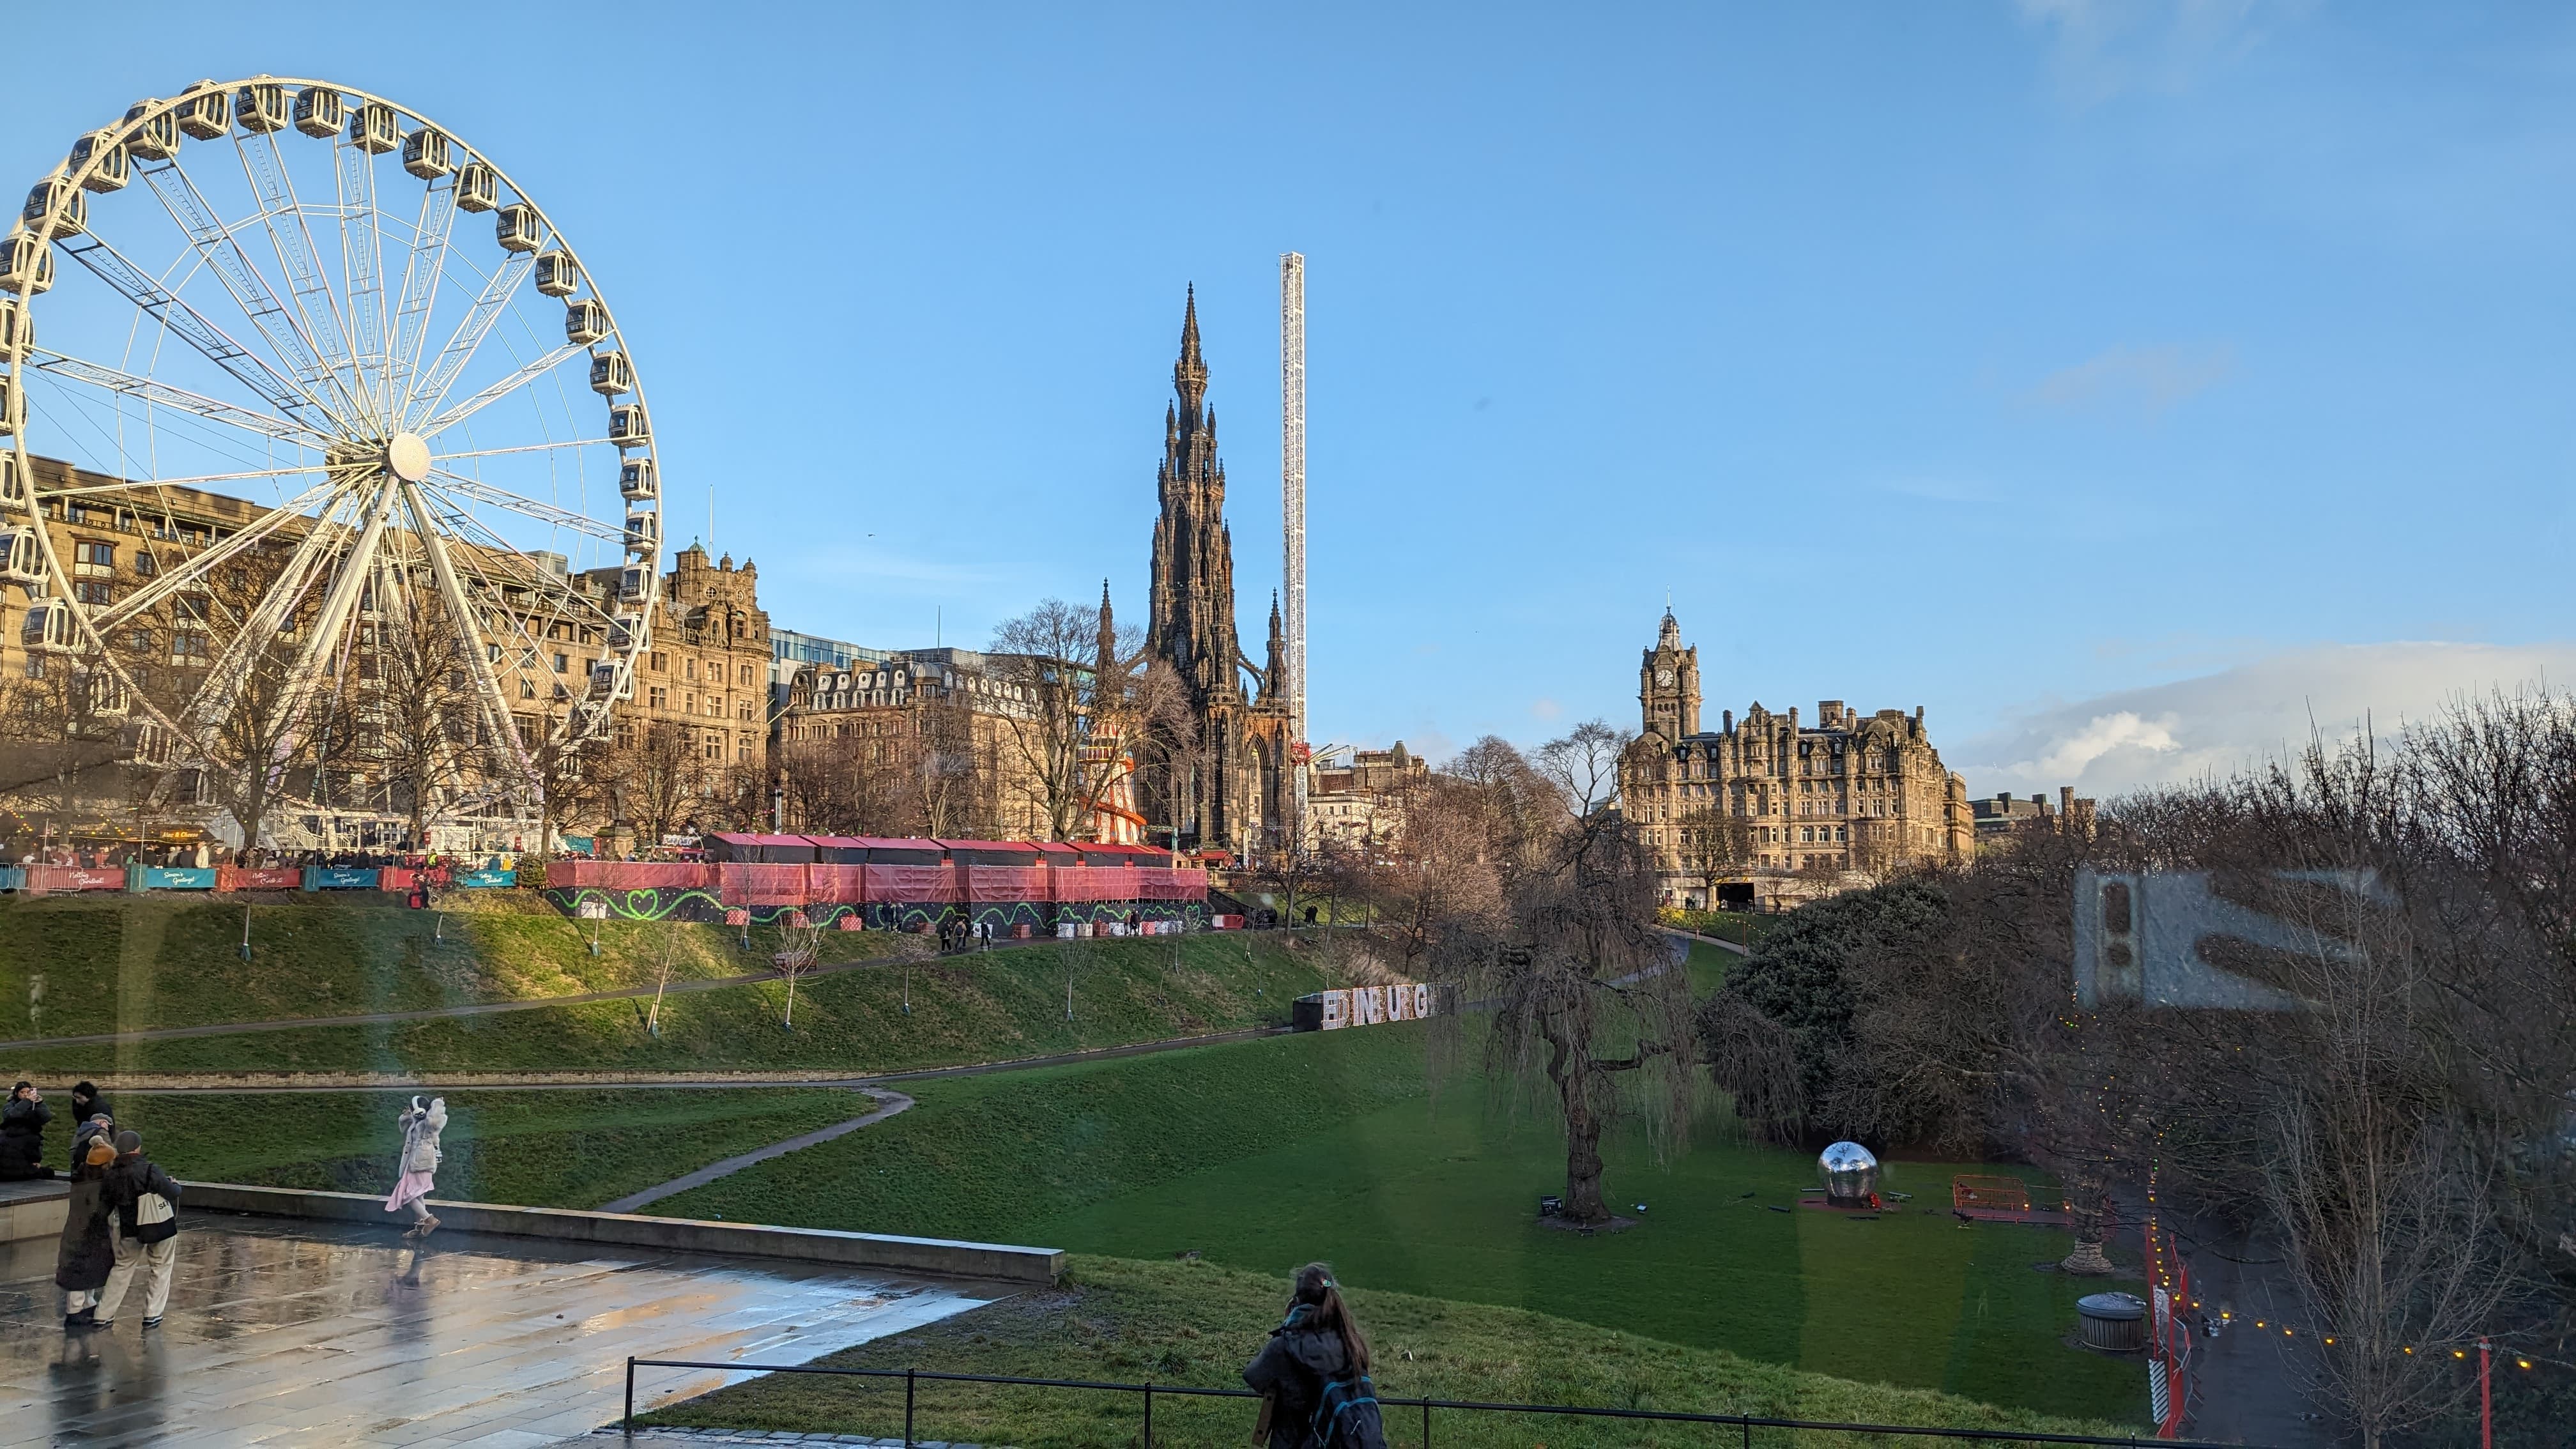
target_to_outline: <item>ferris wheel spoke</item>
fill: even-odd
[[[418,485],[404,484],[408,512],[459,638],[486,737],[498,749],[504,750],[522,777],[534,779],[534,765],[509,710],[501,683],[492,666],[495,649],[488,648],[480,623],[480,614],[467,596],[448,549],[447,541]]]
[[[292,380],[280,374],[265,360],[238,343],[184,301],[169,292],[92,232],[58,240],[59,246],[148,315],[153,317],[284,415],[317,432],[327,432],[334,423],[328,411],[314,404]]]
[[[214,474],[140,479],[121,479],[110,483],[54,488],[38,486],[36,493],[43,500],[122,493],[146,492],[173,487],[199,487],[207,484],[281,478],[324,472],[325,465],[317,463],[310,465]]]
[[[331,435],[303,423],[238,406],[115,368],[44,349],[30,349],[27,355],[30,366],[53,375],[75,380],[155,405],[179,410],[276,440],[316,448],[326,447]]]
[[[260,205],[260,213],[299,314],[305,335],[317,344],[323,372],[311,382],[327,386],[340,403],[344,417],[365,415],[350,379],[342,374],[354,371],[346,325],[319,258],[319,249],[274,132],[241,134],[236,141],[246,175]]]
[[[430,476],[441,495],[458,495],[514,512],[531,519],[623,545],[623,530],[587,515],[530,499],[456,473],[434,468]]]
[[[215,216],[202,193],[177,160],[136,162],[136,167],[200,257],[214,270],[250,322],[265,337],[306,401],[327,414],[331,411],[319,389],[324,369],[319,351],[296,317],[280,302],[229,228]]]
[[[600,438],[570,440],[442,453],[434,454],[434,461],[441,464],[460,459],[470,459],[571,448],[615,446],[614,439]]]
[[[278,641],[333,552],[348,537],[348,527],[334,522],[343,507],[355,504],[361,495],[353,488],[330,500],[274,578],[269,580],[259,603],[240,620],[206,674],[204,685],[183,711],[183,733],[202,741],[222,734],[246,690],[255,683],[259,656]],[[205,579],[216,560],[217,549],[195,558],[182,576],[165,577],[165,596],[175,594],[181,584]]]
[[[385,319],[379,231],[371,153],[342,134],[334,143],[335,173],[338,192],[344,289],[357,390],[367,401],[372,416],[381,420],[390,413],[382,394],[385,366]]]
[[[534,382],[573,358],[587,354],[587,348],[577,344],[565,344],[524,364],[515,371],[441,413],[416,431],[424,438],[434,438],[459,422]]]
[[[396,413],[406,412],[407,387],[416,371],[443,270],[444,260],[457,210],[453,175],[433,179],[427,186],[407,263],[400,305],[396,314],[388,391]]]
[[[406,425],[425,438],[537,374],[524,367],[498,392],[488,388],[437,422],[422,427],[420,420],[434,414],[504,312],[512,296],[534,267],[534,255],[513,251],[487,281],[484,288],[413,393],[403,415]],[[582,348],[567,347],[552,355],[549,368]]]
[[[296,662],[284,684],[279,703],[281,750],[290,749],[302,722],[302,716],[320,677],[319,662],[336,646],[369,582],[396,496],[391,479],[381,479],[363,506],[365,523],[335,572],[320,604],[310,637],[304,640]]]
[[[206,549],[170,562],[151,584],[128,595],[125,599],[91,616],[99,629],[111,628],[137,617],[203,580],[217,566],[243,555],[302,514],[303,509],[324,499],[337,485],[326,480]]]

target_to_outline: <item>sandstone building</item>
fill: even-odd
[[[902,651],[854,650],[846,667],[800,663],[789,677],[774,736],[784,761],[805,750],[829,751],[891,788],[909,789],[922,831],[949,837],[1047,839],[1050,831],[1042,792],[1011,734],[1012,723],[1031,711],[1023,689],[980,652],[951,648]],[[926,785],[936,796],[920,799]]]
[[[1701,688],[1695,647],[1684,646],[1676,618],[1666,610],[1655,646],[1644,650],[1640,674],[1641,732],[1621,768],[1621,807],[1661,857],[1665,903],[1692,906],[1793,904],[1913,863],[1964,861],[1973,849],[1973,827],[1963,779],[1947,771],[1926,733],[1922,709],[1861,714],[1836,700],[1820,701],[1816,720],[1806,723],[1794,707],[1781,716],[1754,702],[1740,722],[1728,710],[1718,731],[1701,729]]]
[[[1306,849],[1315,850],[1330,848],[1375,851],[1388,845],[1401,831],[1406,792],[1428,776],[1428,762],[1411,754],[1400,740],[1386,750],[1356,750],[1342,763],[1318,763],[1308,804]]]

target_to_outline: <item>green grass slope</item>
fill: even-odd
[[[1638,1131],[1606,1141],[1607,1189],[1624,1210],[1646,1203],[1639,1227],[1588,1237],[1539,1225],[1535,1200],[1563,1186],[1563,1141],[1541,1108],[1513,1110],[1467,1080],[1434,1089],[1424,1064],[1429,1028],[1396,1025],[982,1078],[916,1084],[917,1107],[890,1122],[657,1204],[672,1215],[745,1217],[802,1225],[1033,1243],[1125,1258],[1165,1260],[1186,1252],[1275,1276],[1316,1257],[1373,1286],[1547,1314],[1854,1379],[1929,1388],[2032,1409],[2126,1419],[2144,1404],[2141,1368],[2067,1347],[2075,1296],[2098,1286],[2032,1270],[2069,1250],[2064,1233],[1959,1223],[1945,1212],[1950,1166],[1902,1165],[1895,1183],[1921,1207],[1865,1220],[1796,1206],[1815,1169],[1808,1155],[1748,1143],[1715,1111],[1682,1153],[1661,1159]]]
[[[773,943],[755,931],[753,954],[737,950],[738,933],[718,926],[574,921],[548,911],[541,915],[493,910],[422,912],[324,899],[280,905],[141,897],[0,898],[0,1040],[234,1022],[359,1014],[540,998],[650,985],[660,952],[668,946],[680,978],[722,977],[764,970]],[[890,952],[896,942],[884,933],[825,933],[826,960],[861,959]],[[238,952],[247,910],[253,949],[248,962]],[[601,954],[589,951],[595,925]]]
[[[1848,1381],[1543,1314],[1388,1291],[1345,1269],[1342,1280],[1376,1354],[1381,1394],[1733,1413],[1827,1421],[2118,1433],[2114,1425],[1999,1408],[1935,1392]],[[827,1358],[828,1365],[1232,1387],[1282,1309],[1286,1280],[1202,1262],[1146,1262],[1087,1256],[1074,1258],[1062,1290],[1029,1294]],[[1132,1395],[926,1383],[918,1387],[918,1438],[1056,1448],[1112,1449],[1137,1443],[1140,1400]],[[903,1382],[778,1375],[719,1391],[650,1416],[662,1423],[893,1435],[903,1430]],[[1734,1430],[1638,1422],[1441,1413],[1432,1429],[1441,1446],[1698,1446],[1741,1443]],[[1251,1401],[1156,1398],[1156,1441],[1200,1446],[1244,1442],[1255,1413]],[[1880,1440],[1756,1430],[1753,1443],[1810,1449]],[[1416,1410],[1389,1413],[1390,1443],[1409,1446],[1421,1442]]]
[[[797,987],[794,1032],[780,1029],[787,988],[775,980],[676,995],[665,1000],[662,1036],[647,1035],[643,999],[575,1004],[469,1017],[341,1027],[296,1027],[240,1035],[24,1049],[11,1054],[18,1071],[47,1078],[142,1073],[633,1071],[638,1073],[806,1069],[876,1072],[991,1061],[1253,1028],[1286,1021],[1292,998],[1331,983],[1323,953],[1272,933],[1205,933],[1183,937],[1053,942],[908,965],[898,962],[810,978]],[[273,1008],[303,992],[325,993],[334,1011],[407,1009],[421,1003],[441,967],[385,965],[319,947],[292,960],[256,959],[246,974],[192,952],[185,966],[139,970],[126,995],[184,994],[196,1002],[187,1012],[158,1006],[138,1014],[155,1024],[259,1015],[204,999],[221,993],[191,978],[195,970],[243,981]],[[558,931],[563,940],[528,949],[563,957],[562,972],[589,972],[598,964],[573,940],[571,923],[476,917],[475,922]],[[97,943],[75,949],[56,938],[45,959],[77,961],[90,982],[114,981]],[[709,954],[704,975],[737,974],[766,964],[724,949]],[[850,950],[891,948],[886,933],[827,933],[825,940]],[[50,972],[43,991],[47,1033],[71,1031],[55,1019],[62,993]],[[310,930],[375,930],[375,922],[325,919]],[[533,959],[510,978],[518,989],[537,983],[542,966]],[[496,970],[461,952],[457,972]],[[636,925],[630,933],[707,928]],[[622,956],[630,961],[651,948],[629,942]],[[0,919],[2,941],[16,922]]]
[[[589,1208],[723,1159],[873,1110],[863,1094],[826,1088],[782,1090],[732,1089],[465,1091],[443,1093],[449,1109],[437,1197],[518,1205]],[[143,1132],[150,1154],[177,1176],[197,1180],[378,1193],[391,1191],[400,1139],[394,1120],[409,1093],[191,1094],[133,1092],[112,1099],[120,1125]],[[67,1130],[58,1122],[48,1144],[51,1160],[60,1163]]]

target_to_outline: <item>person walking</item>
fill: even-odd
[[[402,1140],[398,1182],[386,1202],[385,1212],[399,1212],[408,1206],[414,1221],[404,1236],[425,1238],[439,1226],[439,1219],[428,1211],[425,1200],[434,1187],[433,1176],[441,1159],[440,1136],[449,1118],[442,1098],[431,1098],[425,1106],[417,1094],[397,1118]]]
[[[144,1156],[140,1134],[130,1129],[118,1132],[113,1142],[117,1154],[104,1179],[104,1200],[116,1219],[112,1269],[95,1308],[95,1326],[109,1327],[138,1271],[146,1273],[143,1327],[159,1327],[170,1295],[177,1246],[179,1186],[161,1167]]]
[[[1242,1374],[1244,1382],[1264,1398],[1257,1436],[1266,1430],[1267,1449],[1386,1449],[1370,1371],[1371,1355],[1367,1339],[1344,1301],[1328,1265],[1313,1262],[1298,1271],[1284,1320],[1270,1331],[1269,1341]]]
[[[106,1283],[114,1265],[113,1217],[105,1202],[105,1173],[115,1159],[115,1148],[110,1141],[93,1139],[85,1154],[73,1167],[65,1224],[60,1238],[55,1282],[67,1293],[65,1331],[80,1331],[94,1325],[98,1292]]]
[[[15,1084],[5,1107],[0,1109],[0,1181],[49,1179],[53,1171],[42,1163],[42,1130],[52,1119],[52,1109],[30,1081],[20,1080]]]

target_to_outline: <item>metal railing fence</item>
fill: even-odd
[[[1755,1428],[1806,1433],[1866,1434],[1894,1438],[1957,1440],[1992,1444],[2122,1446],[2128,1449],[2245,1449],[2249,1446],[2141,1436],[2095,1436],[2007,1430],[1852,1423],[1601,1406],[1536,1405],[1381,1395],[1377,1396],[1393,1445],[1398,1409],[1419,1411],[1419,1449],[1433,1445],[1433,1412],[1638,1420],[1739,1428],[1749,1449]],[[1258,1399],[1250,1389],[1038,1378],[907,1369],[878,1369],[627,1358],[622,1426],[630,1436],[634,1430],[636,1369],[658,1368],[814,1375],[903,1381],[904,1387],[904,1445],[914,1445],[918,1386],[922,1383],[964,1383],[1127,1394],[1140,1397],[1142,1446],[1153,1449],[1155,1397]]]

